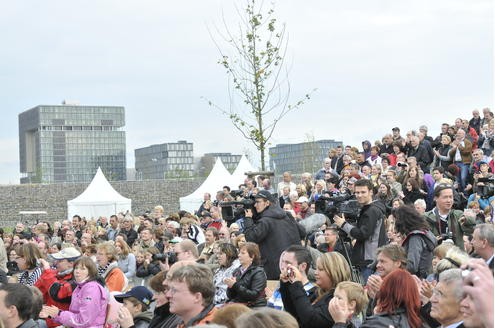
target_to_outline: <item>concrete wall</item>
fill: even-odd
[[[23,216],[23,220],[32,221],[38,218],[50,221],[66,219],[67,215],[67,201],[76,197],[84,191],[88,183],[64,183],[62,184],[38,184],[6,185],[0,186],[0,227],[13,226],[20,218],[19,211],[46,211],[48,215],[30,216]],[[163,205],[166,214],[176,212],[179,208],[179,198],[187,195],[198,188],[205,178],[194,178],[196,179],[129,181],[110,182],[115,190],[125,197],[132,199],[132,211],[136,214],[141,214],[157,205]]]

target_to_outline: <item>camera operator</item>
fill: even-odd
[[[373,190],[373,186],[371,180],[362,179],[355,182],[354,191],[357,201],[361,207],[356,226],[352,225],[346,221],[344,216],[334,216],[335,224],[348,234],[347,235],[355,239],[355,243],[353,247],[351,260],[353,265],[359,268],[365,284],[367,279],[372,272],[368,265],[372,263],[376,257],[376,250],[385,244],[387,239],[384,225],[384,221],[386,210],[382,202],[372,202]]]
[[[268,280],[278,280],[280,275],[279,262],[280,256],[284,250],[291,245],[299,244],[304,237],[304,229],[297,224],[294,219],[289,219],[287,215],[276,203],[272,195],[267,190],[261,190],[255,197],[255,208],[257,213],[257,217],[253,218],[253,213],[251,209],[246,209],[246,215],[244,221],[244,233],[247,241],[255,242],[260,246],[261,261],[267,276]]]

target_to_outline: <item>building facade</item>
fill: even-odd
[[[50,183],[73,182],[90,182],[100,166],[108,180],[126,180],[126,138],[124,129],[125,123],[125,108],[118,106],[91,106],[69,105],[41,105],[19,114],[19,146],[21,183]]]
[[[175,143],[166,143],[135,149],[135,160],[136,180],[163,179],[169,178],[190,177],[194,175],[193,143],[189,143],[186,141],[179,141]]]
[[[218,158],[220,158],[223,164],[228,171],[232,173],[236,168],[242,156],[243,155],[237,155],[229,153],[207,153],[203,155],[205,156],[203,157],[208,158],[214,159],[212,161],[212,166],[213,168],[214,161]]]
[[[279,144],[274,147],[269,148],[269,161],[271,170],[275,171],[275,175],[279,175],[286,171],[289,171],[296,174],[300,174],[306,172],[314,173],[321,168],[324,158],[328,156],[328,151],[332,148],[339,146],[342,146],[342,142],[333,140],[321,140],[317,141],[307,142],[295,144]]]

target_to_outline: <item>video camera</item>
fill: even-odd
[[[343,214],[345,215],[345,219],[350,223],[355,223],[357,219],[360,212],[360,208],[359,203],[355,200],[353,195],[347,194],[338,194],[330,197],[324,196],[320,196],[315,203],[316,213],[320,213],[324,214],[333,222],[333,217],[336,215],[340,216]]]
[[[490,178],[486,177],[487,178],[479,178],[477,182],[479,183],[483,183],[483,185],[478,185],[476,186],[477,190],[477,194],[483,199],[486,199],[494,195],[494,179],[495,178],[491,177]]]
[[[254,206],[255,201],[253,196],[247,197],[243,197],[243,190],[233,190],[229,193],[232,197],[237,198],[241,197],[240,199],[235,201],[221,202],[218,204],[221,208],[222,218],[226,221],[229,226],[236,221],[241,218],[245,216],[245,210],[249,209],[253,211],[253,215],[256,214],[256,210]]]
[[[164,253],[154,254],[152,256],[152,260],[154,261],[158,261],[165,262],[167,259],[168,257],[168,264],[171,265],[177,262],[177,257],[175,252],[168,252]]]

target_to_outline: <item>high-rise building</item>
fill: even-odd
[[[190,177],[194,175],[193,143],[189,143],[186,141],[179,141],[175,143],[166,143],[135,149],[135,158],[136,180],[161,179],[167,178]]]
[[[21,183],[50,183],[73,182],[90,182],[99,166],[109,180],[126,180],[126,138],[123,129],[125,122],[125,108],[118,106],[82,106],[63,102],[63,105],[41,105],[19,114],[19,146]]]
[[[281,174],[286,171],[298,174],[306,172],[314,173],[321,168],[324,158],[328,156],[328,151],[332,148],[342,145],[342,141],[326,140],[320,140],[318,141],[307,142],[295,144],[278,144],[274,147],[269,148],[269,156],[270,168],[276,172],[276,174]]]
[[[206,153],[205,155],[204,153],[204,158],[211,158],[212,160],[212,166],[210,167],[213,167],[214,161],[218,158],[220,158],[223,164],[228,171],[232,173],[236,168],[242,156],[243,155],[237,155],[229,153]]]

